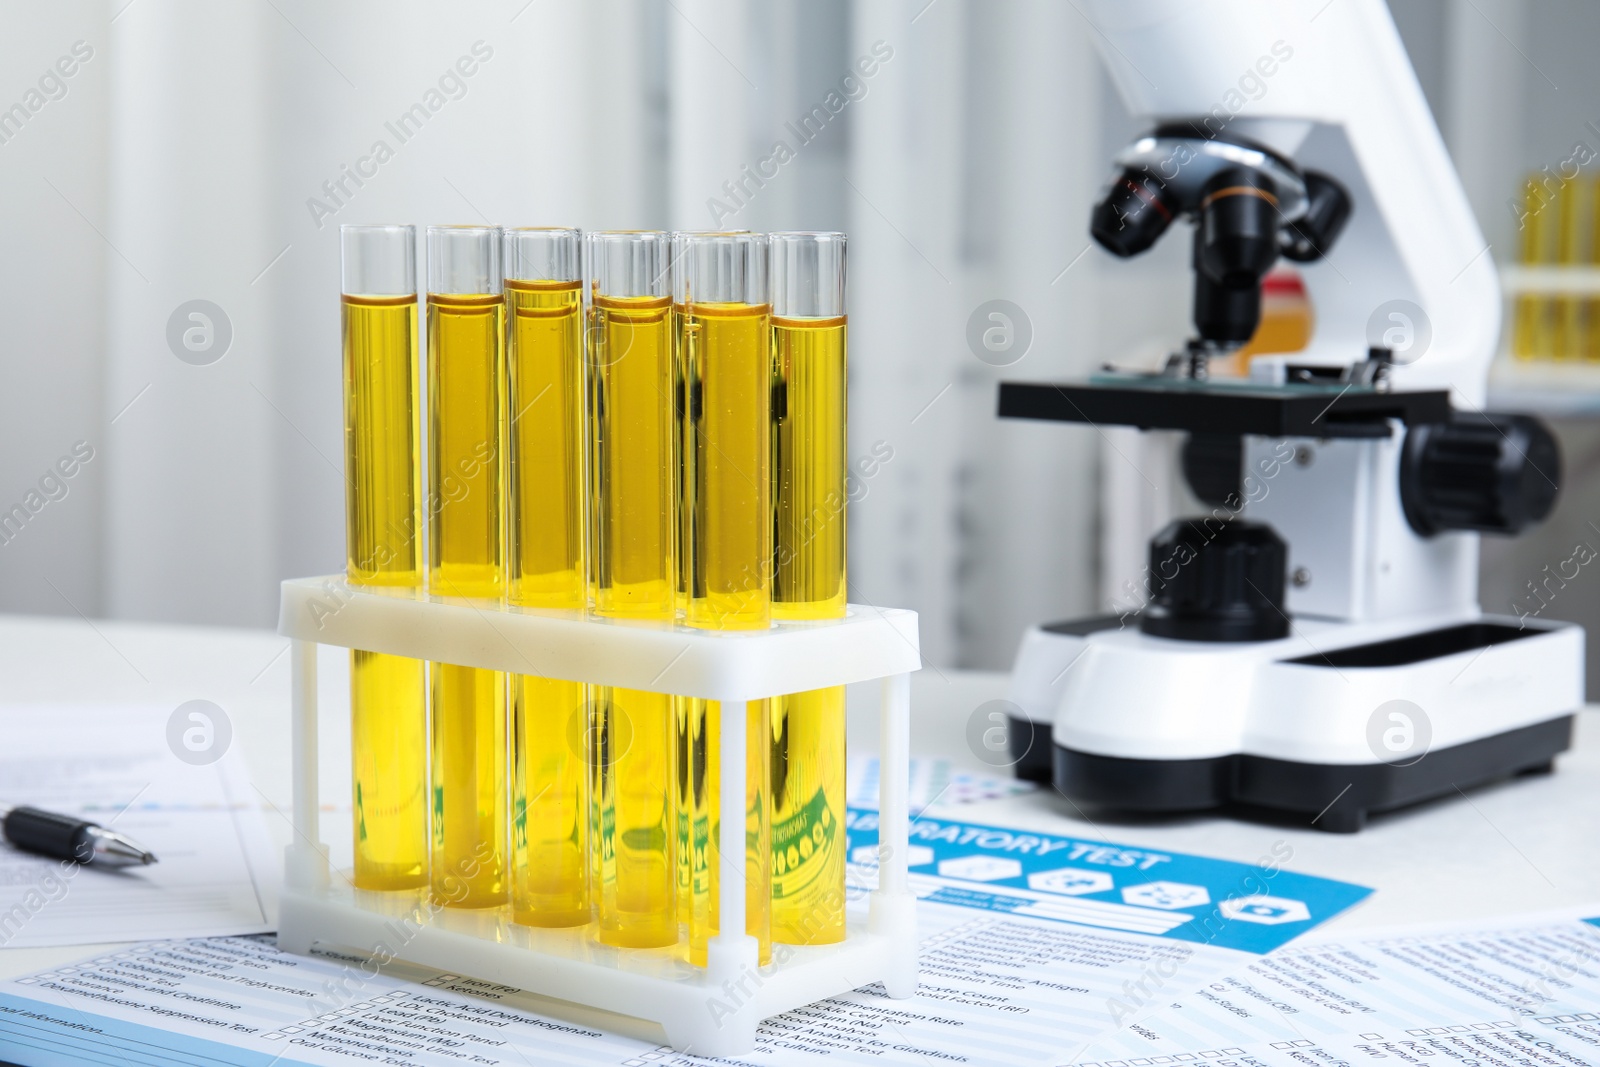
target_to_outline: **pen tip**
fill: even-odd
[[[142,853],[141,861],[145,865],[150,865],[157,862],[157,857],[151,852],[146,851]]]

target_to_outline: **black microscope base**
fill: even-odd
[[[1345,833],[1360,831],[1369,814],[1385,812],[1518,774],[1550,770],[1554,757],[1570,747],[1573,718],[1569,715],[1434,751],[1403,767],[1384,764],[1314,764],[1243,754],[1192,760],[1129,759],[1091,754],[1052,744],[1048,727],[1030,723],[1033,744],[1016,765],[1018,777],[1048,781],[1040,766],[1046,753],[1053,754],[1053,780],[1058,791],[1072,800],[1126,812],[1169,813],[1204,810],[1236,804],[1305,816],[1316,829]]]

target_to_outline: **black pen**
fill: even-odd
[[[156,862],[156,857],[127,836],[78,817],[51,813],[27,806],[7,807],[0,804],[0,830],[13,847],[53,858],[103,866],[124,866],[147,865]]]

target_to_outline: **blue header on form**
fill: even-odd
[[[912,890],[931,902],[1156,937],[1209,944],[1259,954],[1270,952],[1361,901],[1372,892],[1370,888],[1282,869],[1294,854],[1291,844],[1281,840],[1254,864],[919,816],[911,822],[909,865]],[[848,861],[864,868],[876,865],[878,813],[870,809],[848,809]]]

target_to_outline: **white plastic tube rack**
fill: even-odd
[[[350,586],[340,577],[293,579],[282,584],[278,632],[291,639],[294,838],[287,851],[278,935],[280,947],[305,955],[314,944],[422,965],[660,1024],[672,1047],[708,1057],[748,1052],[761,1019],[878,981],[892,998],[910,997],[916,989],[915,899],[908,887],[909,673],[920,668],[916,613],[852,605],[842,620],[780,623],[767,631],[708,632],[671,624],[598,620],[404,591]],[[838,685],[881,679],[879,886],[870,896],[867,921],[849,924],[844,942],[827,946],[774,946],[773,964],[759,967],[757,941],[744,934],[744,878],[722,879],[719,935],[710,942],[706,968],[689,967],[674,950],[615,949],[595,943],[587,930],[538,930],[511,923],[508,909],[469,910],[431,907],[423,894],[355,891],[345,878],[333,877],[319,828],[316,647],[321,644],[501,671],[712,699],[738,711],[721,718],[721,771],[724,781],[743,781],[745,770],[745,701]],[[722,796],[721,854],[744,856],[744,791],[729,790]]]

